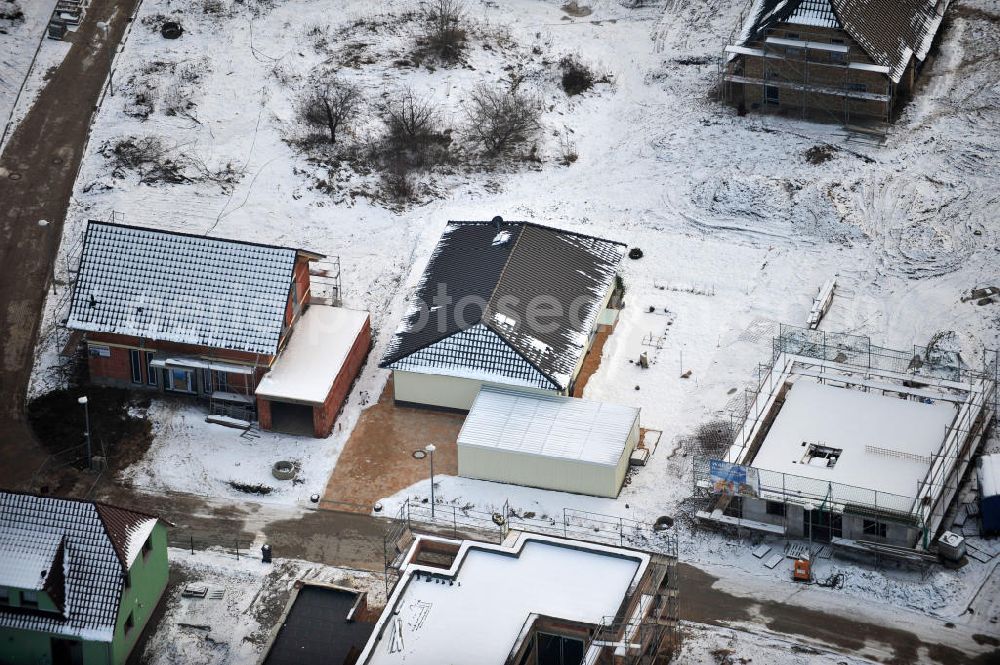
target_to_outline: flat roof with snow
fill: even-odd
[[[596,625],[616,616],[634,584],[641,578],[648,562],[648,555],[586,543],[556,540],[542,536],[528,536],[512,547],[464,542],[452,567],[448,571],[411,564],[406,569],[408,575],[396,588],[374,634],[358,662],[373,665],[404,663],[411,665],[440,665],[444,663],[475,663],[485,665],[505,663],[532,614]]]
[[[751,465],[755,468],[889,493],[905,497],[915,497],[919,484],[927,474],[934,456],[940,452],[948,428],[957,415],[956,405],[947,401],[925,402],[821,384],[806,377],[799,377],[790,387],[784,403]],[[831,466],[831,454],[836,458]]]
[[[458,437],[458,447],[469,446],[592,463],[606,466],[617,467],[639,415],[639,408],[489,386],[484,386],[480,391]]]
[[[313,405],[323,405],[339,373],[368,319],[368,313],[344,308],[313,305],[302,315],[288,344],[282,351],[270,370],[262,379],[255,394],[269,399]]]

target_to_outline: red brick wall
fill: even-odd
[[[156,352],[200,358],[210,358],[222,361],[247,364],[259,363],[251,388],[255,387],[260,378],[271,363],[273,357],[245,352],[166,342],[145,340],[136,337],[103,333],[89,333],[87,341],[96,344],[121,345],[147,352]],[[137,385],[131,383],[131,370],[129,349],[121,346],[109,346],[111,354],[108,358],[88,356],[88,362],[91,380],[97,383],[124,384]],[[246,392],[251,375],[227,373],[227,380],[232,392]],[[143,354],[142,385],[148,385],[147,370]]]
[[[111,356],[107,357],[100,357],[88,355],[88,364],[91,379],[99,383],[131,383],[131,370],[129,350],[124,348],[114,347],[109,347]],[[143,375],[143,381],[147,378]]]
[[[370,349],[371,339],[370,319],[366,319],[365,323],[358,335],[322,407],[313,408],[314,435],[321,438],[329,436],[331,432],[338,413],[347,397],[355,379],[364,363]]]
[[[270,401],[262,398],[257,398],[257,416],[260,429],[266,430],[270,430],[272,426],[271,410],[270,405]]]

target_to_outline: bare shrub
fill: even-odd
[[[506,86],[494,84],[480,84],[472,90],[465,110],[469,121],[469,133],[472,140],[482,146],[489,152],[496,154],[500,153],[512,146],[526,140],[538,129],[541,110],[541,105],[537,100],[519,90],[518,86]]]
[[[440,116],[439,109],[429,98],[417,95],[412,89],[406,88],[386,100],[382,105],[380,110],[387,129],[387,137],[393,146],[405,150],[419,150],[434,139],[440,127]]]
[[[213,182],[228,194],[246,173],[229,162],[218,168],[210,168],[197,156],[177,153],[177,147],[168,147],[160,136],[128,136],[106,142],[101,147],[101,153],[112,167],[112,175],[117,178],[124,178],[128,172],[136,173],[141,184],[179,184],[197,182]]]
[[[465,48],[467,39],[467,32],[464,26],[466,10],[463,0],[433,0],[427,13],[428,25],[428,30],[425,37],[427,46],[431,52],[446,61],[456,61]]]
[[[323,128],[329,137],[329,142],[333,144],[337,142],[338,131],[356,115],[362,103],[362,94],[358,87],[329,75],[321,75],[314,80],[299,101],[297,110],[300,118],[306,125],[316,128]]]
[[[566,94],[572,96],[582,93],[592,88],[597,79],[593,71],[576,56],[569,55],[563,57],[558,64],[562,74],[561,85]]]
[[[184,172],[190,164],[184,158],[172,158],[168,149],[161,138],[156,136],[127,137],[102,144],[101,153],[112,166],[115,177],[123,178],[128,170],[138,174],[141,183],[149,184],[158,183],[178,184],[192,181]]]

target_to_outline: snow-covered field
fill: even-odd
[[[591,14],[572,18],[553,0],[469,1],[468,12],[475,25],[464,67],[399,66],[419,32],[414,1],[344,2],[331,14],[328,3],[308,0],[243,4],[223,0],[146,0],[120,61],[116,95],[107,97],[98,115],[68,217],[56,277],[65,280],[86,219],[121,213],[124,223],[302,247],[341,257],[345,306],[371,311],[377,360],[405,309],[405,301],[447,219],[523,219],[616,239],[643,248],[644,258],[624,264],[627,307],[585,397],[641,406],[643,426],[664,431],[658,450],[615,501],[442,477],[438,494],[446,501],[486,508],[505,502],[541,514],[568,506],[643,519],[680,513],[692,487],[686,438],[740,399],[780,322],[804,324],[817,288],[836,273],[839,289],[822,329],[871,336],[874,342],[894,349],[926,344],[938,332],[953,331],[967,363],[980,363],[983,349],[1000,347],[1000,304],[979,306],[959,299],[972,288],[1000,283],[1000,149],[1000,0],[970,0],[952,8],[936,59],[925,70],[917,96],[881,144],[853,140],[839,127],[737,113],[711,99],[719,55],[742,6],[719,0],[691,0],[630,9],[610,0],[590,2]],[[440,103],[447,121],[461,128],[463,101],[474,84],[517,73],[545,103],[537,154],[542,160],[467,173],[439,171],[424,177],[419,204],[388,207],[370,195],[371,176],[323,170],[292,148],[285,139],[297,135],[293,99],[312,69],[322,64],[360,86],[371,105],[405,84]],[[325,441],[262,438],[249,444],[228,430],[204,424],[193,410],[154,407],[156,440],[148,457],[125,476],[149,488],[225,493],[228,479],[265,477],[276,458],[298,458],[309,467],[305,484],[275,494],[274,500],[295,502],[322,485],[362,408],[379,393],[388,375],[370,361],[342,419],[343,429]],[[859,598],[888,598],[916,610],[954,616],[986,575],[987,567],[974,562],[960,571],[920,575],[850,568],[844,591]],[[171,185],[143,184],[133,171],[115,176],[101,146],[125,136],[161,136],[169,155],[186,157],[205,171],[236,173],[232,183],[203,179]],[[731,565],[739,572],[785,580],[788,570],[767,571],[749,554],[750,544],[682,530],[681,551],[684,559]],[[564,54],[576,54],[613,80],[575,98],[562,93],[556,62]],[[33,392],[50,385],[61,297],[49,297]],[[169,42],[155,32],[161,16],[180,16],[186,33]],[[833,158],[817,165],[805,160],[808,148],[829,145]],[[387,500],[390,507],[408,496],[427,496],[426,482]],[[357,137],[374,130],[370,112],[350,130]],[[645,350],[653,361],[646,371],[633,362]],[[579,157],[568,166],[560,162],[568,144]],[[642,344],[647,335],[663,338],[662,349]]]
[[[169,557],[175,575],[181,582],[164,596],[165,613],[148,639],[142,657],[144,663],[171,665],[178,663],[217,665],[256,662],[270,642],[272,631],[277,625],[295,582],[302,581],[334,585],[368,592],[372,607],[385,603],[384,581],[377,575],[294,560],[276,559],[270,564],[261,563],[260,558],[242,556],[238,561],[233,553],[218,551],[197,551],[193,554],[186,550],[170,548]],[[208,586],[208,598],[182,598],[181,593],[187,584]],[[222,598],[210,597],[221,590]]]

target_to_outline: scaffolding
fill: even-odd
[[[754,385],[745,391],[742,405],[729,415],[734,437],[723,461],[744,466],[751,465],[784,401],[790,377],[807,376],[819,382],[915,400],[944,399],[955,403],[959,410],[953,422],[943,431],[941,448],[933,456],[920,458],[928,463],[928,470],[910,497],[759,469],[760,497],[776,501],[822,505],[836,511],[866,515],[916,527],[921,534],[917,546],[925,550],[941,529],[950,506],[989,428],[1000,420],[998,383],[1000,364],[997,350],[984,349],[980,366],[970,366],[954,353],[943,352],[933,346],[914,346],[909,350],[899,350],[873,345],[869,337],[824,332],[783,324],[773,341],[770,361],[760,365]],[[710,489],[708,458],[695,460],[694,481],[696,494]],[[873,453],[912,459],[918,456],[904,451],[875,449]]]
[[[844,33],[843,43],[832,43],[830,33],[797,24],[785,24],[795,30],[795,38],[779,37],[771,27],[762,34],[754,37],[744,34],[744,28],[755,3],[750,0],[741,12],[739,20],[730,33],[718,70],[720,95],[725,102],[763,112],[795,112],[803,118],[840,124],[853,130],[870,134],[881,140],[897,103],[897,85],[891,80],[889,68],[872,63],[868,57],[849,46],[850,38]],[[782,101],[782,91],[793,98],[791,102]]]

